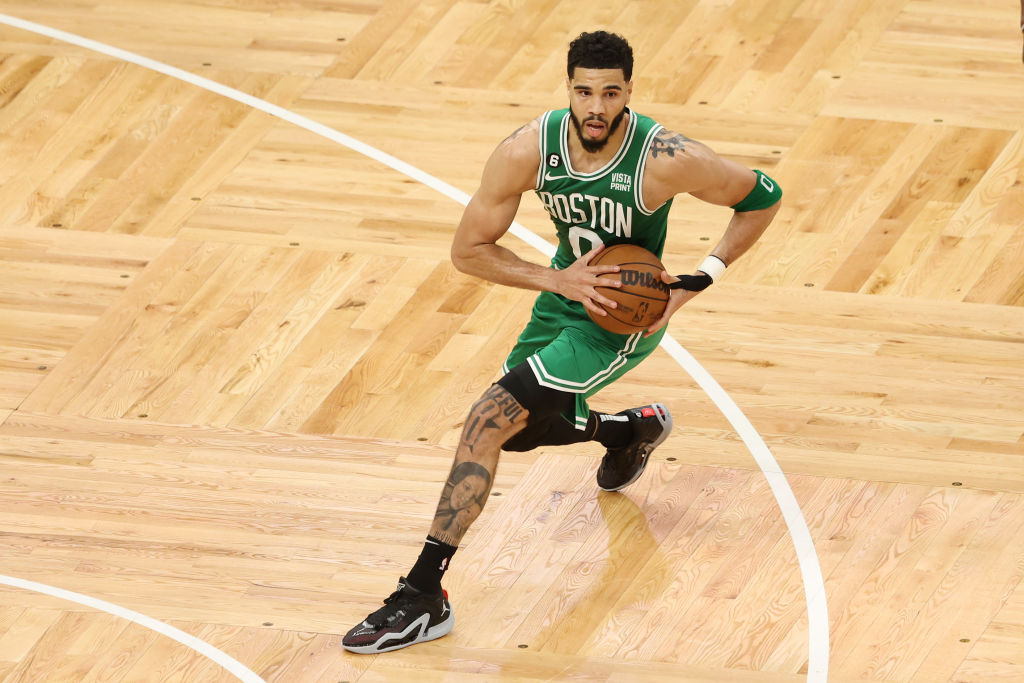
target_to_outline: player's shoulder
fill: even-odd
[[[667,179],[684,179],[688,177],[703,175],[718,157],[710,147],[681,133],[662,127],[655,135],[647,152],[646,168],[648,177],[661,177]]]
[[[656,205],[677,194],[698,190],[716,182],[720,175],[720,158],[710,147],[683,134],[666,128],[661,128],[655,135],[647,152],[643,182],[646,203]]]
[[[536,179],[540,163],[540,152],[539,148],[540,130],[539,120],[536,119],[522,126],[504,139],[495,149],[486,166],[482,186],[500,192],[524,192],[536,186]]]
[[[681,163],[703,159],[715,155],[708,146],[685,135],[662,126],[654,136],[648,151],[648,159],[656,161],[668,161]]]
[[[495,151],[511,161],[522,161],[539,160],[540,156],[539,146],[540,134],[540,118],[536,118],[525,124],[509,135],[499,144]]]
[[[491,160],[499,161],[509,175],[523,178],[524,183],[528,177],[531,188],[535,183],[535,179],[541,156],[539,147],[540,133],[540,126],[539,119],[534,119],[516,130],[502,141],[495,150]]]

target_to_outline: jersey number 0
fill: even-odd
[[[591,230],[577,226],[571,226],[568,233],[569,241],[574,254],[577,259],[581,258],[584,254],[604,244],[600,236],[595,232]],[[581,242],[585,238],[590,244],[590,248],[584,249]]]

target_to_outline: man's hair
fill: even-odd
[[[628,42],[621,35],[600,31],[582,33],[570,43],[567,61],[568,78],[573,79],[575,67],[598,69],[622,69],[626,81],[631,80],[633,65],[633,51]]]

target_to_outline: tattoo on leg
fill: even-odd
[[[492,481],[491,472],[477,462],[465,461],[453,466],[440,499],[434,518],[434,527],[440,525],[445,533],[460,538],[470,524],[479,514],[482,509],[490,490]]]
[[[431,529],[431,535],[446,543],[457,545],[470,525],[479,515],[489,495],[502,444],[525,426],[529,414],[507,390],[496,384],[491,387],[474,405],[466,422],[454,462],[438,504]]]
[[[472,453],[484,430],[500,429],[500,425],[494,420],[500,416],[505,418],[509,424],[515,424],[526,411],[501,385],[494,384],[474,406],[463,435],[462,442]]]

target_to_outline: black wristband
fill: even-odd
[[[667,285],[671,289],[683,289],[696,292],[702,291],[713,283],[713,278],[704,272],[697,275],[684,274],[677,276],[680,280]]]

